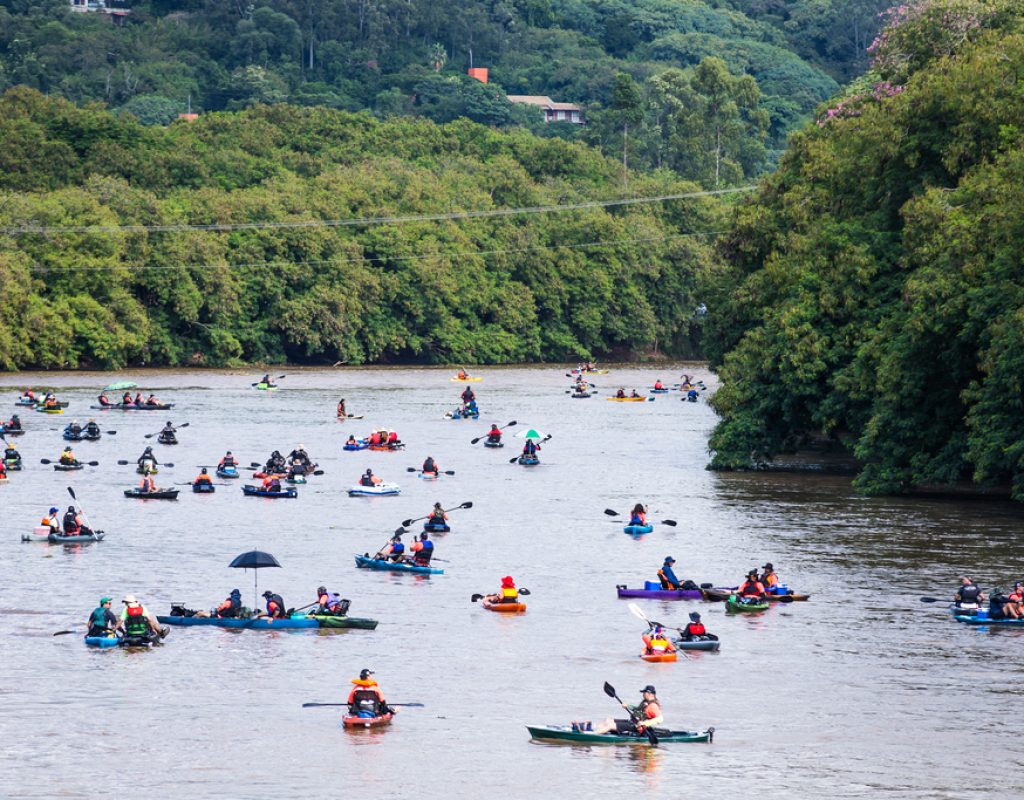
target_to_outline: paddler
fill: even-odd
[[[98,437],[101,433],[100,429],[98,425],[94,419],[90,419],[84,429],[86,434],[90,437]]]
[[[624,398],[627,396],[623,387],[621,387],[617,390],[616,394],[616,398]]]
[[[663,382],[659,379],[655,381],[654,386],[653,388],[657,390],[661,390],[665,388]]]
[[[362,669],[358,678],[351,681],[353,685],[347,700],[350,715],[370,719],[384,715],[397,713],[396,709],[389,707],[377,682],[371,676],[375,674],[372,670]]]
[[[646,518],[646,510],[642,503],[638,503],[632,508],[629,525],[632,526],[640,526],[642,527],[647,525]]]
[[[662,654],[675,652],[675,648],[664,632],[664,628],[660,625],[653,625],[642,637],[645,647],[645,654],[649,655],[654,654]]]
[[[62,465],[76,465],[78,462],[70,446],[66,446],[61,454],[59,458],[59,463]]]
[[[154,394],[151,393],[145,401],[145,405],[153,406],[160,405],[159,401]],[[136,403],[140,405],[141,395],[136,395]]]
[[[440,471],[438,466],[434,459],[430,456],[428,456],[422,465],[421,472],[428,475],[437,475]]]
[[[672,565],[677,561],[670,556],[667,556],[657,574],[662,589],[672,589],[676,590],[680,589],[680,582],[674,572]]]
[[[701,615],[697,612],[690,612],[689,617],[690,621],[687,625],[681,632],[681,641],[689,641],[711,639],[718,639],[713,634],[709,634],[701,621]]]
[[[631,390],[631,398],[638,398],[642,397],[638,393],[636,389],[635,388]]]
[[[502,432],[497,423],[492,423],[491,429],[487,434],[487,441],[491,443],[501,443]]]
[[[464,407],[462,412],[464,416],[478,416],[479,412],[476,401],[475,399],[471,399]]]
[[[519,594],[515,584],[514,579],[510,576],[504,576],[501,580],[501,587],[498,593],[489,595],[483,599],[492,604],[509,603],[518,603]]]
[[[528,437],[523,448],[522,454],[529,457],[535,457],[537,452],[541,450],[541,446]]]
[[[151,471],[149,468],[145,468],[141,482],[140,480],[139,488],[141,493],[150,493],[158,491],[156,485],[151,475]]]
[[[780,578],[775,571],[772,563],[768,562],[761,568],[764,570],[759,579],[767,594],[792,594],[793,592],[789,590],[784,591],[780,588],[781,584]]]
[[[475,399],[475,394],[472,389],[473,388],[467,386],[461,394],[460,397],[464,405],[469,403]]]
[[[383,482],[380,478],[372,473],[372,469],[367,469],[361,477],[359,482],[361,486],[372,487]]]
[[[3,425],[3,429],[10,431],[18,431],[22,430],[21,422],[18,414],[12,414],[11,419]]]
[[[62,527],[65,536],[88,535],[92,535],[94,531],[85,525],[82,518],[73,505],[71,505],[63,516]]]
[[[176,442],[176,430],[171,421],[167,421],[164,427],[160,432],[158,436],[158,441],[165,442],[165,443]]]
[[[6,463],[0,460],[0,480],[6,480],[8,476],[7,471]]]
[[[635,706],[622,705],[630,715],[630,719],[607,719],[595,727],[591,727],[588,722],[586,729],[601,734],[614,732],[620,735],[642,735],[645,728],[661,725],[664,721],[654,685],[647,685],[641,691],[643,700]],[[574,727],[580,723],[574,723]]]
[[[342,599],[338,594],[328,591],[324,585],[317,588],[317,610],[313,613],[321,615],[344,616],[347,612],[348,608],[350,604],[348,600]]]
[[[746,579],[742,585],[738,589],[737,594],[740,598],[747,599],[754,601],[762,599],[765,595],[765,590],[763,585],[758,578],[758,573],[756,568],[748,572]]]
[[[345,445],[347,446],[358,447],[360,443],[355,439],[354,435],[350,434],[349,438],[346,440]]]
[[[21,455],[12,443],[6,443],[3,455],[3,460],[6,466],[8,463],[12,466],[21,464]]]
[[[336,412],[336,416],[339,418],[346,418],[347,414],[345,402],[344,397],[338,401]]]
[[[212,480],[208,473],[207,467],[202,467],[199,475],[193,480],[193,485],[212,485]]]
[[[445,525],[448,519],[447,515],[439,502],[435,502],[434,506],[429,515],[426,522],[428,525],[441,526]]]
[[[122,405],[133,405],[133,400],[130,391],[126,391],[122,398]]]
[[[157,619],[130,593],[121,600],[125,607],[122,611],[117,625],[123,632],[126,638],[145,638],[153,642],[166,636],[169,629],[165,627],[161,628]]]
[[[82,426],[76,421],[78,420],[73,420],[70,424],[67,429],[70,435],[77,437],[81,435],[82,431]]]
[[[41,526],[48,527],[51,534],[59,534],[61,531],[61,523],[58,517],[59,513],[59,509],[56,507],[51,507],[47,515],[42,518],[41,522]]]
[[[262,482],[262,486],[263,490],[274,493],[281,492],[281,485],[279,477],[276,473],[271,473],[266,475]]]
[[[115,405],[109,399],[104,392],[100,392],[102,393],[98,397],[98,403],[102,406],[108,406]]]
[[[218,463],[218,467],[222,469],[225,468],[237,468],[238,463],[229,449]]]
[[[20,399],[33,402],[37,399],[36,398],[35,394],[29,389],[26,389]]]
[[[280,595],[267,590],[262,595],[266,601],[266,612],[265,616],[273,618],[285,618],[287,615],[286,607],[284,602]]]
[[[429,566],[434,550],[434,543],[430,541],[428,533],[425,531],[419,535],[419,540],[415,542],[411,545],[412,559],[412,563],[417,566]]]
[[[55,396],[52,392],[47,394],[43,404],[45,408],[55,408],[59,407],[59,402]]]
[[[88,628],[86,636],[91,637],[109,637],[114,635],[118,625],[118,619],[111,610],[112,598],[105,596],[100,599],[98,607],[92,611],[88,620]]]
[[[458,379],[463,380],[467,380],[469,376],[464,368],[460,368],[457,373]]]
[[[267,461],[263,471],[267,474],[280,473],[284,473],[287,467],[285,458],[281,455],[279,451],[275,450]]]
[[[397,432],[393,430],[387,433],[387,444],[389,448],[394,449],[400,444],[400,441]]]
[[[401,539],[401,534],[397,533],[392,536],[387,545],[374,556],[374,560],[391,560],[395,562],[400,562],[404,560],[405,546]]]
[[[288,463],[292,465],[297,465],[303,467],[308,467],[310,463],[310,459],[305,449],[303,444],[299,444],[298,447],[291,452],[288,457]]]
[[[137,460],[137,464],[141,471],[149,470],[153,470],[159,465],[151,446],[147,446],[142,454]]]
[[[236,588],[231,591],[226,599],[221,604],[211,611],[211,616],[219,618],[235,618],[241,615],[242,608],[241,591]]]
[[[986,597],[979,587],[973,583],[972,579],[966,575],[961,578],[961,584],[954,596],[954,602],[957,609],[970,610],[975,610],[979,608],[981,603]]]
[[[277,386],[273,382],[269,373],[264,375],[260,382],[267,387],[270,388]]]

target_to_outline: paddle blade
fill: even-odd
[[[414,473],[412,472],[417,472],[417,469],[413,467],[408,467],[407,470],[407,472]]]
[[[401,524],[402,528],[409,526],[412,522],[414,520],[410,519],[406,519],[408,520],[403,520]]]
[[[474,507],[472,502],[466,502],[462,504],[461,504],[460,508],[467,509]]]
[[[471,597],[471,602],[475,603],[480,600],[483,599],[484,595],[480,594],[473,594]]]
[[[508,463],[512,464],[516,462],[517,461],[519,457],[517,456],[510,459]]]
[[[620,515],[616,511],[609,509],[606,508],[603,513],[606,515],[613,517],[617,517]]]
[[[942,598],[928,597],[920,597],[919,600],[924,603],[942,602]]]
[[[663,520],[662,519],[661,524],[666,525],[672,527],[676,527],[678,523],[674,520],[668,519],[667,520]]]
[[[508,423],[507,424],[505,427],[511,427],[517,425],[517,421],[512,421]]]
[[[72,487],[68,486],[67,490],[69,494],[73,499],[77,501],[77,498],[75,492]]]
[[[90,466],[98,466],[100,462],[96,461],[91,461],[86,463]]]
[[[118,460],[117,463],[119,465],[126,465],[130,463],[126,460]]]
[[[525,588],[520,588],[518,591],[519,594],[525,596],[530,596],[531,594],[530,590]]]
[[[608,682],[605,682],[603,688],[605,694],[611,698],[618,699],[615,688]]]
[[[322,476],[324,473],[325,475],[324,470],[315,470],[312,474],[315,476]]]
[[[116,435],[118,431],[114,430],[108,430],[110,431],[106,431],[104,432],[108,435]]]
[[[651,727],[644,726],[644,731],[649,741],[652,746],[658,746],[659,741],[656,735]]]
[[[161,465],[168,468],[172,468],[175,466],[174,464],[169,462],[165,462],[165,463]]]
[[[44,464],[48,464],[52,463],[51,460],[47,459],[40,459],[40,463]]]
[[[53,635],[54,637],[59,636],[71,634],[73,634],[77,632],[73,630],[62,630],[64,631],[59,631],[54,633]]]
[[[631,602],[628,606],[629,611],[635,616],[643,620],[649,624],[650,622],[646,615],[643,611],[638,604]]]
[[[794,602],[794,598],[788,595],[784,595],[777,598],[777,602],[786,603],[790,603]]]
[[[456,474],[454,470],[448,470],[443,473],[450,476],[454,476]]]

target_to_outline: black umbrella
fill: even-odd
[[[254,586],[255,600],[253,608],[255,612],[259,605],[258,585],[257,584],[258,568],[276,567],[281,568],[280,564],[274,556],[264,551],[253,550],[240,554],[229,564],[229,568],[233,568],[254,569]]]

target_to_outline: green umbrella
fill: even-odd
[[[527,430],[520,432],[515,435],[515,438],[534,439],[541,440],[547,437],[543,434],[535,429],[531,428]]]
[[[137,383],[129,381],[123,381],[108,385],[101,391],[113,391],[124,390],[137,387]]]

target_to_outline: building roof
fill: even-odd
[[[553,101],[550,97],[546,96],[516,95],[508,95],[507,98],[510,102],[515,103],[534,105],[550,110],[581,111],[581,109],[578,105],[570,103],[561,103]]]

